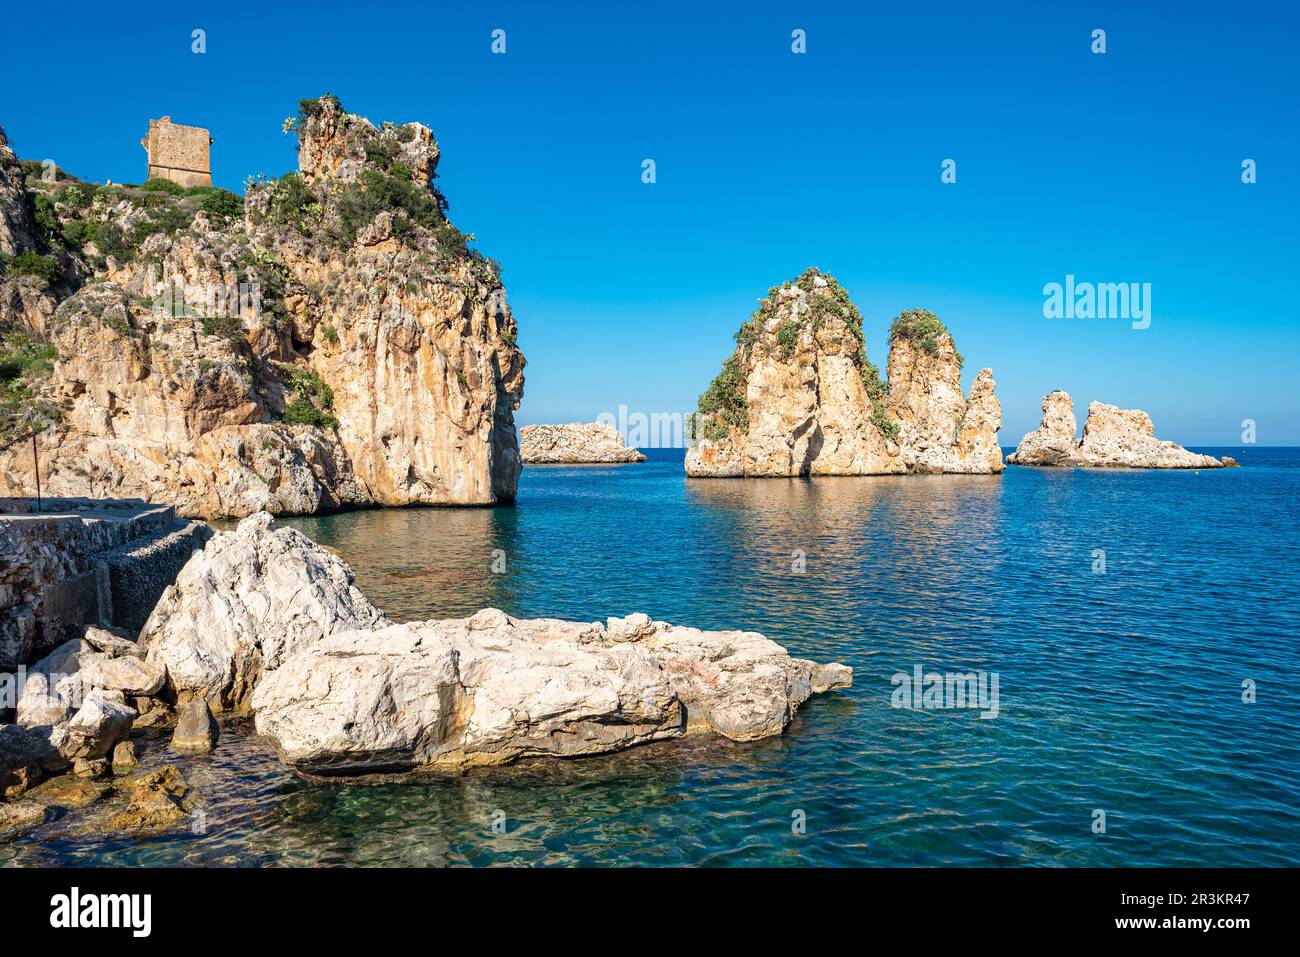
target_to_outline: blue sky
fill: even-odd
[[[870,354],[883,368],[888,322],[902,308],[929,307],[946,321],[967,359],[966,384],[981,366],[993,367],[1004,409],[1003,445],[1036,425],[1041,395],[1057,386],[1073,393],[1080,418],[1091,398],[1151,411],[1161,436],[1192,444],[1239,444],[1242,419],[1255,419],[1260,444],[1300,444],[1300,315],[1295,288],[1300,260],[1300,72],[1293,47],[1300,19],[1294,4],[1046,3],[744,4],[743,14],[706,4],[425,3],[406,4],[229,4],[196,14],[156,7],[130,16],[99,4],[21,5],[7,12],[6,75],[0,118],[21,157],[53,160],[86,179],[142,180],[147,119],[163,115],[212,129],[215,181],[237,191],[248,173],[282,174],[295,160],[279,126],[301,98],[331,91],[370,120],[425,121],[441,142],[440,185],[451,201],[451,218],[500,263],[529,363],[520,423],[593,418],[622,404],[644,412],[689,410],[733,346],[731,336],[769,287],[815,264],[840,278],[864,313]],[[1085,282],[1151,282],[1153,319],[1146,331],[1121,320],[1044,319],[1042,287],[1070,273]],[[492,29],[506,29],[507,54],[490,53]],[[1092,29],[1106,29],[1107,54],[1090,53]],[[1241,184],[1242,159],[1257,161],[1258,183]],[[790,52],[792,29],[807,31],[807,54]],[[206,30],[207,53],[191,53],[191,30]],[[957,161],[957,183],[940,182],[941,162]],[[644,158],[656,160],[657,183],[640,182]]]

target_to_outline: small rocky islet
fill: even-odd
[[[867,355],[862,317],[845,289],[831,276],[813,268],[771,290],[752,317],[736,332],[736,348],[699,401],[693,445],[685,457],[686,474],[693,477],[769,477],[955,473],[986,474],[1004,470],[997,434],[1001,426],[1001,409],[990,368],[979,371],[967,397],[961,391],[962,360],[945,325],[931,312],[917,309],[902,313],[891,326],[887,382]]]
[[[1077,427],[1071,396],[1062,390],[1056,390],[1044,396],[1040,427],[1026,435],[1008,461],[1015,465],[1084,468],[1205,469],[1234,467],[1238,464],[1228,456],[1220,458],[1192,452],[1173,442],[1156,438],[1152,419],[1145,411],[1125,409],[1095,401],[1090,404],[1081,437],[1076,440]]]
[[[645,462],[646,456],[633,448],[626,447],[615,425],[599,422],[590,423],[574,422],[560,425],[534,425],[522,427],[519,434],[520,452],[523,464],[621,464]]]

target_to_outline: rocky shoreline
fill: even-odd
[[[625,447],[621,436],[612,424],[575,422],[561,425],[531,425],[520,430],[520,453],[523,464],[620,464],[645,462],[646,456],[633,448]]]
[[[90,626],[28,669],[12,723],[0,727],[0,832],[26,831],[47,819],[41,795],[68,802],[95,801],[109,788],[130,796],[127,806],[107,824],[111,830],[134,831],[180,826],[200,802],[175,767],[138,772],[136,738],[170,734],[170,749],[179,756],[218,748],[219,723],[248,718],[286,766],[310,780],[396,779],[505,764],[528,758],[577,757],[618,751],[644,743],[710,734],[741,742],[780,735],[808,696],[851,685],[851,668],[791,657],[782,646],[753,631],[701,631],[634,615],[591,623],[515,618],[490,608],[464,619],[393,623],[355,587],[351,570],[340,558],[264,513],[242,521],[235,531],[215,533],[168,587],[139,634]]]

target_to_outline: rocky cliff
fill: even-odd
[[[831,277],[811,268],[794,281],[772,289],[751,318],[736,334],[737,348],[701,399],[694,424],[696,443],[686,455],[687,475],[708,477],[899,474],[949,472],[992,473],[1004,468],[996,438],[1002,417],[990,369],[978,373],[968,398],[962,395],[960,383],[962,361],[948,332],[933,314],[919,310],[902,313],[891,327],[887,383],[867,355],[861,316],[845,290]]]
[[[245,199],[219,190],[151,181],[141,187],[97,186],[66,178],[47,184],[0,148],[0,251],[9,250],[0,297],[0,400],[40,404],[49,425],[41,435],[42,482],[54,494],[135,497],[175,504],[182,514],[207,517],[310,512],[353,505],[490,504],[514,499],[520,465],[512,414],[522,397],[524,360],[496,265],[478,254],[447,218],[447,203],[433,184],[440,151],[428,128],[418,123],[375,126],[328,97],[305,101],[285,130],[297,134],[299,172],[250,183]],[[0,495],[33,492],[32,455],[13,448],[0,454]]]
[[[520,450],[522,461],[527,464],[611,464],[644,462],[646,457],[635,449],[625,447],[617,429],[612,424],[575,422],[563,425],[541,425],[527,426],[520,430]]]
[[[1127,410],[1095,401],[1090,404],[1081,439],[1076,440],[1076,423],[1071,396],[1057,389],[1044,397],[1042,405],[1043,414],[1039,428],[1025,435],[1017,449],[1008,459],[1011,464],[1032,466],[1087,467],[1119,467],[1152,469],[1215,468],[1236,465],[1231,458],[1220,459],[1192,452],[1172,442],[1156,439],[1151,416],[1140,410]]]

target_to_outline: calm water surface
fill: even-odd
[[[181,765],[209,801],[208,833],[148,840],[106,839],[85,833],[74,814],[0,850],[0,863],[331,864],[1300,865],[1299,534],[1300,449],[1226,449],[1244,468],[1196,473],[1009,469],[1003,476],[686,481],[679,451],[653,451],[643,466],[526,468],[515,508],[383,510],[289,521],[351,562],[362,590],[398,619],[462,616],[491,605],[515,615],[591,620],[638,611],[679,624],[760,630],[801,656],[852,665],[855,687],[808,701],[784,738],[746,745],[718,741],[659,744],[603,758],[521,764],[421,785],[313,788],[289,776],[253,735],[230,733],[216,753]],[[975,710],[913,711],[890,708],[891,675],[918,665],[929,671],[998,673],[1000,715],[983,721]],[[508,833],[495,835],[488,826],[498,808],[508,816]],[[1241,702],[1245,679],[1257,682],[1258,703]],[[507,574],[491,573],[494,548],[505,554]],[[1092,833],[1095,809],[1106,811],[1106,833]],[[794,812],[806,814],[806,835],[791,833]],[[147,763],[170,759],[164,747],[152,746]]]

